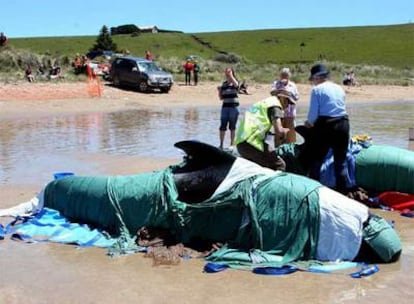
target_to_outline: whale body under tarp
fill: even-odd
[[[212,195],[235,161],[236,157],[205,144],[197,142],[181,142],[176,145],[182,147],[187,154],[183,163],[156,172],[126,176],[100,176],[96,177],[80,176],[70,176],[52,181],[46,186],[44,194],[44,206],[57,210],[72,220],[86,223],[103,228],[115,235],[134,235],[139,228],[146,226],[168,229],[179,242],[188,243],[195,239],[208,242],[229,242],[233,248],[254,248],[266,251],[272,251],[283,256],[287,251],[292,259],[311,258],[315,256],[319,219],[317,190],[321,184],[302,176],[273,172],[265,170],[266,174],[256,174],[237,183],[229,189],[211,197],[195,200],[197,189],[203,189],[200,195]],[[217,172],[221,172],[221,178],[217,179]],[[295,190],[291,191],[294,184]]]
[[[357,186],[368,190],[375,193],[379,193],[387,191],[396,191],[414,194],[414,152],[406,149],[385,145],[376,145],[368,141],[351,140],[348,149],[347,158],[348,168],[351,180],[350,188]],[[295,129],[304,139],[304,143],[300,144],[294,143],[281,145],[275,151],[286,163],[286,171],[289,172],[302,175],[307,175],[307,168],[309,164],[307,160],[307,154],[312,152],[307,150],[306,142],[309,137],[308,130],[303,126],[299,126]],[[335,186],[335,179],[333,167],[333,158],[332,151],[329,151],[321,168],[320,182],[324,185],[334,189]]]
[[[169,231],[176,241],[186,244],[194,242],[226,243],[224,247],[208,258],[213,261],[237,260],[237,256],[250,259],[250,263],[285,265],[293,261],[321,259],[325,261],[351,260],[357,257],[364,241],[365,226],[369,228],[369,240],[375,240],[384,261],[394,261],[401,253],[401,243],[393,228],[382,219],[381,223],[371,228],[367,207],[323,186],[318,182],[300,175],[267,169],[204,143],[193,141],[183,141],[175,145],[186,152],[183,162],[155,172],[124,176],[68,176],[52,181],[45,187],[41,199],[44,207],[56,210],[71,221],[83,223],[106,230],[116,239],[131,240],[142,227],[162,228]],[[6,215],[8,211],[0,210],[0,214]],[[380,232],[386,237],[378,238]],[[120,248],[126,252],[129,248]],[[340,221],[332,220],[340,217]]]

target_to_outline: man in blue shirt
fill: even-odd
[[[350,127],[348,117],[345,106],[345,93],[342,87],[329,80],[329,72],[324,64],[316,64],[311,69],[311,74],[309,79],[313,85],[310,98],[310,105],[305,126],[311,129],[309,140],[307,142],[308,150],[310,154],[307,160],[310,166],[310,170],[309,174],[311,178],[319,180],[320,170],[322,163],[330,148],[333,150],[336,185],[336,190],[344,193],[347,191],[350,180],[346,161],[346,157],[350,136]]]

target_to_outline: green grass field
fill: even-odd
[[[414,24],[405,24],[407,25],[367,27],[327,28],[305,29],[267,30],[199,34],[200,38],[223,50],[232,52],[243,56],[246,60],[261,64],[270,63],[282,63],[289,64],[313,62],[321,58],[330,62],[340,62],[350,64],[373,65],[380,65],[398,68],[414,68]]]
[[[127,50],[134,55],[143,57],[145,50],[150,50],[162,67],[181,78],[181,63],[188,54],[199,55],[205,79],[213,80],[220,79],[224,66],[230,64],[225,60],[230,55],[240,59],[238,63],[232,62],[245,79],[259,81],[269,81],[281,66],[289,66],[294,72],[297,81],[305,81],[310,66],[319,61],[325,61],[339,80],[346,70],[353,69],[365,83],[393,83],[407,85],[413,84],[414,72],[414,24],[401,24],[403,25],[330,28],[288,29],[260,30],[205,33],[173,33],[141,34],[137,36],[123,35],[112,37],[119,50]],[[0,49],[0,72],[10,72],[13,67],[22,68],[26,62],[32,60],[37,56],[37,61],[49,63],[55,60],[64,66],[70,67],[71,60],[76,53],[86,54],[95,42],[97,36],[16,38],[9,39],[8,51]]]

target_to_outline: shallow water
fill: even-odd
[[[172,158],[181,156],[182,152],[173,146],[175,142],[187,139],[196,139],[218,146],[219,109],[215,107],[187,107],[181,108],[131,110],[111,113],[95,113],[25,119],[0,120],[0,184],[19,182],[28,183],[38,180],[48,180],[55,171],[70,171],[79,173],[96,174],[100,172],[91,162],[82,160],[82,155],[99,153],[148,157]],[[375,103],[349,104],[348,109],[350,117],[352,135],[367,134],[371,136],[375,144],[385,144],[413,150],[413,142],[408,140],[409,127],[414,127],[414,102],[390,102],[388,103]],[[299,106],[297,124],[304,122],[307,108]],[[226,143],[230,142],[227,134]]]
[[[400,303],[411,303],[414,295],[413,284],[414,256],[414,220],[389,211],[374,210],[379,214],[394,222],[403,240],[403,252],[399,262],[380,266],[380,272],[372,276],[360,279],[353,279],[343,274],[320,274],[299,272],[286,276],[262,276],[243,271],[227,271],[217,274],[203,274],[204,261],[191,259],[176,267],[152,267],[152,263],[141,254],[130,255],[111,259],[106,256],[104,249],[94,248],[77,249],[73,246],[49,243],[24,244],[7,239],[1,240],[0,255],[5,258],[0,260],[0,303],[129,303],[133,302],[148,303],[277,303],[391,303],[396,300]],[[27,189],[9,187],[7,184],[50,180],[55,171],[73,171],[79,173],[98,174],[100,169],[92,158],[108,154],[124,156],[130,155],[171,158],[182,155],[173,145],[176,141],[194,138],[213,144],[218,143],[218,108],[172,108],[164,111],[140,110],[105,114],[101,113],[18,120],[1,120],[0,126],[0,205],[30,194]],[[408,127],[414,127],[413,103],[386,103],[349,105],[353,134],[370,134],[376,144],[387,144],[414,150],[412,143],[408,141]],[[299,108],[298,124],[303,122],[306,109]]]

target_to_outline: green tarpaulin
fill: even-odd
[[[320,184],[304,177],[292,174],[282,174],[269,177],[255,176],[237,183],[232,188],[198,204],[189,204],[177,200],[178,195],[174,182],[171,167],[158,172],[128,176],[92,177],[71,176],[53,181],[45,188],[45,206],[59,211],[73,220],[103,227],[116,236],[127,238],[133,238],[140,227],[145,226],[167,228],[181,241],[185,243],[195,239],[218,242],[226,242],[228,252],[238,252],[240,261],[244,259],[244,254],[254,249],[276,257],[282,264],[299,259],[315,259],[319,225],[319,198],[316,190]],[[210,259],[218,261],[227,259],[224,249]]]
[[[355,177],[358,185],[367,189],[373,189],[378,192],[393,191],[397,191],[407,193],[414,193],[414,152],[407,150],[390,146],[373,145],[365,149],[362,149],[357,156],[356,160]]]

